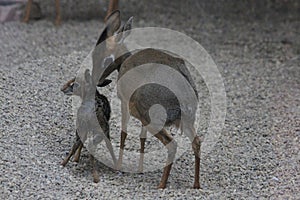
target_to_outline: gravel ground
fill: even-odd
[[[166,27],[184,32],[201,43],[214,59],[223,77],[227,96],[227,114],[224,128],[221,136],[213,151],[201,162],[201,190],[192,190],[194,160],[191,152],[186,152],[173,166],[166,190],[155,190],[162,172],[161,170],[141,174],[118,173],[99,163],[100,182],[96,184],[92,182],[91,167],[87,151],[83,150],[81,162],[77,163],[70,162],[64,169],[59,164],[70,148],[74,139],[74,125],[72,120],[71,99],[64,96],[59,89],[63,83],[75,74],[80,64],[91,49],[103,25],[99,19],[86,20],[73,15],[63,21],[59,28],[53,26],[52,5],[46,6],[44,13],[47,18],[27,25],[17,22],[0,24],[0,38],[1,42],[0,55],[1,64],[0,79],[0,100],[1,110],[0,133],[0,199],[42,198],[67,199],[81,198],[88,199],[96,198],[103,199],[161,198],[176,199],[197,198],[212,199],[239,198],[262,198],[281,199],[290,197],[295,200],[300,194],[300,157],[299,153],[300,133],[299,105],[300,49],[300,35],[299,6],[292,9],[290,4],[284,5],[280,11],[275,4],[267,4],[267,10],[272,8],[269,13],[265,13],[260,3],[248,10],[242,6],[233,8],[222,1],[214,7],[212,4],[173,1],[169,4],[156,0],[152,2],[129,0],[127,5],[121,4],[125,18],[135,15],[134,27],[155,26]],[[118,114],[113,114],[111,122],[111,133],[113,138],[118,138],[119,128]],[[112,85],[105,90],[114,108],[119,107]],[[156,142],[150,140],[146,145],[150,146]],[[67,9],[65,16],[70,14],[72,9]],[[83,9],[80,15],[88,15]],[[93,10],[91,5],[88,10]]]

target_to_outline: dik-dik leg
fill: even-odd
[[[31,9],[33,2],[33,0],[28,0],[27,4],[26,5],[25,11],[25,15],[23,19],[23,22],[27,23],[28,22],[30,17]],[[60,1],[59,0],[55,0],[56,17],[55,24],[56,25],[60,25],[61,21],[60,3]]]
[[[76,152],[74,156],[73,162],[74,161],[75,162],[79,162],[81,151],[83,147],[83,144],[82,141]]]
[[[122,161],[124,152],[125,142],[127,135],[127,125],[129,121],[130,117],[128,105],[125,103],[121,103],[122,121],[121,127],[122,125],[121,136],[120,147],[118,163],[117,164],[116,169],[119,170],[121,169]]]
[[[200,137],[196,135],[196,132],[193,126],[194,125],[188,124],[183,124],[183,131],[188,137],[192,143],[192,148],[195,155],[195,172],[194,183],[193,188],[198,189],[200,188],[199,176],[200,166],[200,154],[201,142]]]
[[[99,176],[99,174],[97,168],[97,161],[92,154],[91,156],[90,154],[90,158],[92,165],[92,172],[93,180],[96,184],[97,183],[100,181]]]
[[[109,4],[106,16],[104,21],[106,21],[109,15],[114,11],[118,9],[118,0],[110,0],[109,3]]]
[[[33,1],[34,0],[28,0],[27,4],[26,5],[25,11],[25,15],[23,19],[23,22],[27,23],[29,21],[31,9]]]
[[[148,131],[150,132],[163,143],[166,147],[168,151],[168,156],[167,160],[166,165],[164,168],[162,177],[160,182],[158,186],[159,189],[163,189],[166,188],[167,181],[170,173],[171,169],[175,156],[177,149],[177,144],[176,142],[168,132],[164,129],[163,129],[157,133],[155,133],[155,131],[149,129]]]
[[[140,146],[141,144],[140,154],[139,165],[138,170],[141,174],[143,172],[143,168],[144,156],[144,151],[146,138],[147,130],[143,125],[142,127],[140,137]]]
[[[60,4],[60,0],[55,0],[56,15],[55,25],[60,25],[61,23],[61,19]]]
[[[193,141],[192,143],[192,147],[195,155],[195,173],[194,184],[193,188],[196,189],[200,189],[200,184],[199,179],[200,173],[199,175],[200,171],[200,155],[201,141],[199,137],[200,136],[196,136]]]
[[[74,154],[76,151],[77,149],[77,152],[80,148],[80,152],[83,145],[81,141],[79,136],[78,135],[76,131],[76,140],[71,149],[68,155],[61,163],[64,167],[67,164],[70,159]]]
[[[105,119],[107,118],[102,117],[98,117],[98,122],[99,122],[101,129],[102,127],[103,132],[106,137],[104,137],[105,142],[110,154],[111,154],[113,161],[113,165],[115,166],[117,162],[116,159],[113,149],[110,139],[109,134],[110,127],[109,129],[109,122]]]

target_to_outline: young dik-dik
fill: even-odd
[[[107,138],[110,139],[109,128],[109,122],[111,111],[110,105],[108,100],[105,96],[101,94],[96,89],[95,96],[95,108],[97,119],[99,123],[99,124]],[[64,166],[68,163],[69,159],[74,155],[74,160],[72,161],[78,162],[83,145],[83,144],[78,134],[78,132],[76,129],[76,140],[67,156],[62,162],[61,164]],[[61,90],[65,95],[73,95],[75,91],[77,88],[76,87],[75,78],[74,78],[70,80],[61,88]],[[93,178],[94,182],[99,182],[99,176],[96,167],[96,161],[92,154],[90,155],[93,168],[92,173],[93,171]],[[98,87],[103,87],[107,85],[111,82],[110,80],[106,80]]]
[[[195,156],[195,169],[194,188],[200,188],[199,179],[200,157],[200,139],[197,135],[194,126],[196,110],[197,109],[198,95],[195,85],[185,64],[184,60],[162,51],[153,49],[144,49],[132,55],[128,54],[124,57],[119,58],[113,61],[120,64],[116,65],[109,65],[105,70],[99,81],[101,83],[115,70],[119,70],[118,80],[122,79],[122,76],[131,70],[136,69],[143,64],[152,63],[167,65],[180,74],[188,83],[191,88],[189,96],[183,97],[185,104],[180,103],[178,97],[170,89],[159,84],[148,84],[138,88],[128,100],[127,93],[132,86],[136,85],[134,77],[132,81],[125,83],[120,83],[118,90],[118,96],[121,100],[122,120],[122,125],[120,151],[117,168],[121,168],[123,152],[125,144],[125,140],[127,135],[127,126],[130,115],[140,120],[146,131],[150,132],[164,144],[168,151],[168,157],[159,186],[159,188],[165,188],[175,155],[177,147],[176,143],[165,127],[173,125],[180,127],[185,134],[190,139]],[[98,62],[99,68],[104,67],[105,60],[114,58],[118,56],[118,51],[125,48],[123,43],[124,39],[130,32],[132,20],[130,19],[120,30],[120,11],[115,11],[109,16],[107,25],[100,37],[98,43],[105,42],[106,49],[102,47],[97,54],[102,61]],[[154,127],[149,126],[151,122],[149,110],[155,104],[161,105],[166,110],[166,119],[160,119],[165,121],[162,128],[158,130]],[[179,81],[170,76],[164,78],[173,81],[172,86],[175,91],[182,91],[183,87]],[[150,70],[145,73],[156,73]],[[141,140],[142,148],[145,140]],[[192,100],[188,99],[192,97]]]

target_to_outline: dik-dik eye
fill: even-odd
[[[73,82],[71,86],[74,92],[76,90],[80,87],[80,84],[76,82]]]
[[[73,82],[73,84],[72,82],[68,88],[68,92],[69,94],[73,94],[79,89],[80,85],[79,83],[75,82]]]
[[[103,66],[105,68],[109,66],[110,64],[114,62],[115,58],[113,54],[111,54],[111,55],[105,58],[104,58],[102,67]]]

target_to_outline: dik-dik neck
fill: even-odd
[[[122,64],[126,59],[132,55],[130,52],[128,52],[119,57],[105,69],[102,75],[99,80],[98,85],[103,83],[103,82],[110,74],[116,70],[119,72],[120,68]]]

